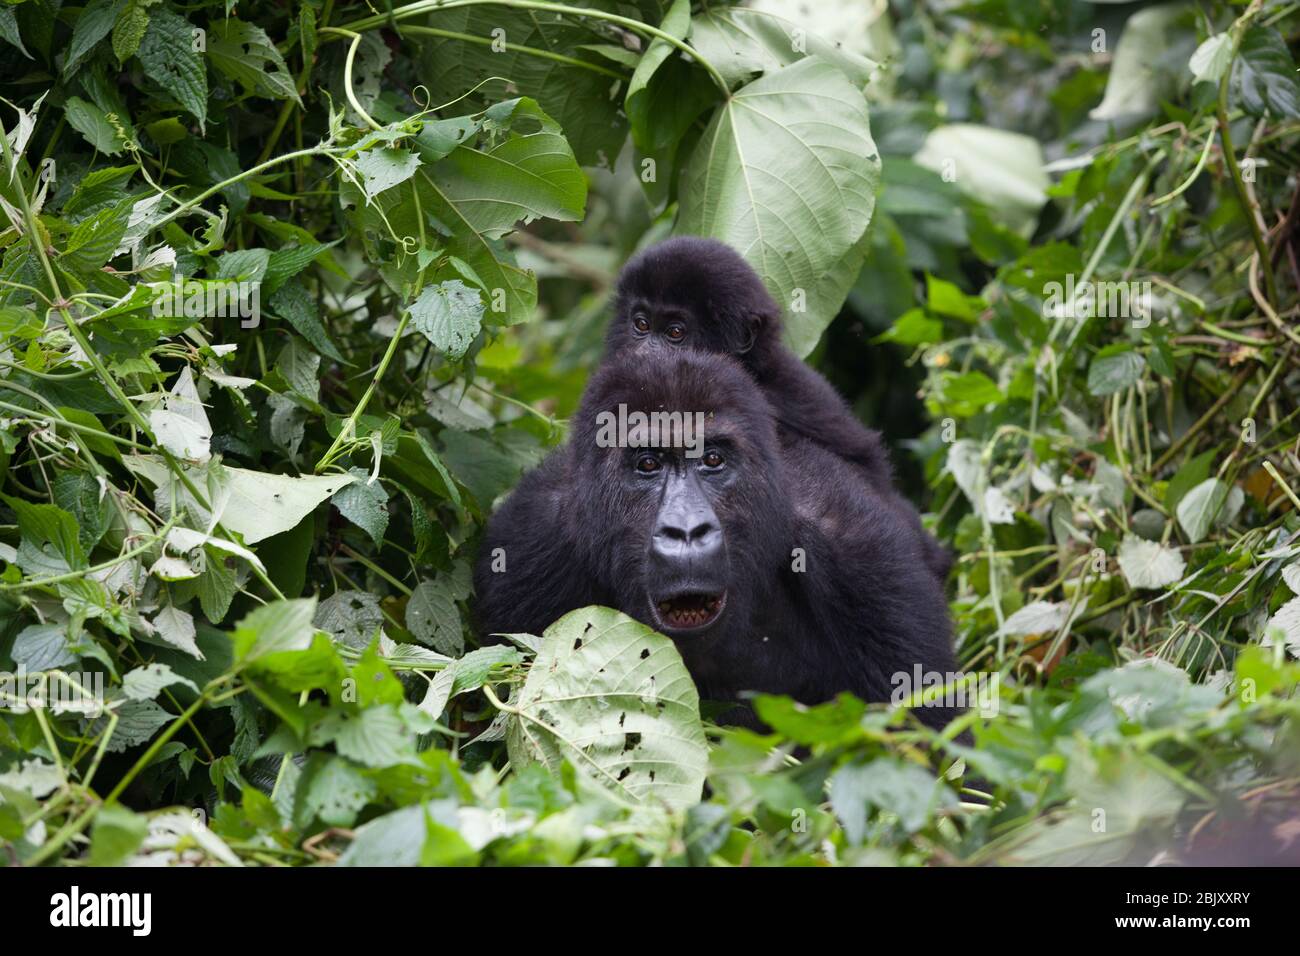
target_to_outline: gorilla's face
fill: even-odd
[[[612,353],[631,351],[654,357],[681,347],[746,357],[762,335],[774,333],[779,322],[779,311],[753,270],[736,251],[718,241],[680,236],[651,247],[634,257],[623,270],[618,286],[615,316],[606,338]]]
[[[707,303],[678,300],[672,287],[660,289],[657,298],[641,294],[628,297],[615,321],[623,325],[623,347],[632,347],[642,351],[658,348],[692,347],[717,352],[729,351],[725,329],[700,308]]]
[[[728,456],[716,441],[706,445],[703,455],[690,459],[679,449],[640,449],[633,452],[636,493],[653,498],[657,507],[651,527],[646,564],[649,573],[644,597],[657,630],[675,637],[702,635],[721,622],[726,611],[730,576],[727,536],[712,502],[725,498],[738,476],[734,469],[728,470]]]
[[[661,366],[626,360],[599,372],[577,417],[573,444],[581,514],[578,521],[589,531],[584,566],[593,568],[618,608],[677,640],[699,644],[748,629],[759,581],[772,581],[788,551],[791,519],[783,490],[785,478],[769,407],[745,372],[731,359],[687,351],[670,355]],[[694,422],[700,436],[680,427],[633,435],[625,444],[612,444],[597,422],[618,415],[676,415],[675,422]]]

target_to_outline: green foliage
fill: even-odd
[[[78,8],[21,0],[0,6],[4,86],[0,237],[0,861],[26,863],[556,864],[1115,863],[1197,853],[1239,815],[1293,828],[1300,743],[1294,724],[1300,650],[1297,273],[1297,12],[1286,3],[1167,5],[759,0],[746,6],[624,0],[570,7],[469,4],[253,3],[93,0]],[[842,698],[812,708],[766,696],[754,703],[770,734],[712,726],[671,641],[607,608],[578,609],[541,634],[488,643],[472,627],[470,570],[493,503],[560,441],[599,351],[613,273],[637,246],[675,231],[713,235],[741,248],[785,309],[787,339],[896,442],[900,476],[958,560],[949,587],[963,674],[937,676],[971,708],[942,734],[924,729],[901,706]]]

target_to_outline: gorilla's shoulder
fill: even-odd
[[[814,527],[839,547],[848,550],[874,550],[879,560],[894,556],[900,559],[920,559],[922,543],[899,509],[884,498],[886,493],[864,479],[862,472],[823,446],[807,438],[782,431],[781,446],[787,477],[785,484],[796,520]]]

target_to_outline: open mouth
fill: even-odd
[[[720,616],[725,606],[726,592],[691,592],[658,601],[654,606],[659,621],[668,629],[678,632],[696,631],[707,627],[715,622]]]

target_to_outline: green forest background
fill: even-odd
[[[453,0],[377,6],[336,1],[2,0],[0,13],[0,676],[46,674],[44,702],[0,678],[0,860],[7,864],[815,864],[1151,863],[1277,859],[1300,848],[1300,746],[1295,721],[1300,663],[1300,365],[1299,2],[764,0],[755,4]],[[962,669],[999,677],[996,713],[973,710],[940,735],[889,707],[759,700],[770,736],[703,723],[689,694],[647,737],[677,768],[657,783],[621,784],[621,733],[575,749],[564,728],[600,717],[561,710],[549,726],[518,703],[523,682],[547,691],[546,659],[566,677],[593,678],[559,652],[573,623],[487,647],[470,628],[470,566],[491,505],[561,440],[600,349],[615,274],[632,251],[677,231],[745,245],[787,313],[787,340],[890,440],[903,487],[958,558],[948,586]],[[181,307],[166,289],[177,274],[210,291],[241,283],[258,293],[258,313]],[[673,658],[667,639],[596,610],[606,630]],[[79,714],[66,693],[99,680],[107,709]],[[1060,296],[1059,290],[1103,290],[1120,308]],[[635,700],[617,666],[602,691]]]

